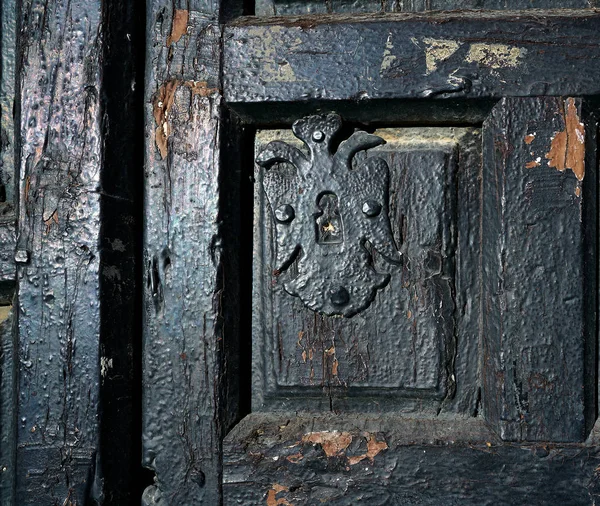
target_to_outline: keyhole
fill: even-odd
[[[343,242],[343,224],[339,213],[338,198],[334,193],[325,193],[319,199],[317,205],[321,212],[316,219],[316,239],[318,244],[337,244]]]

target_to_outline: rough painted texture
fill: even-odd
[[[438,0],[255,0],[255,12],[257,16],[273,16],[336,13],[381,12],[414,12],[438,10],[484,9],[525,9],[574,8],[589,8],[598,4],[593,0]]]
[[[98,444],[99,348],[99,180],[102,144],[100,123],[101,63],[101,1],[46,2],[35,0],[21,4],[21,45],[19,147],[19,214],[17,259],[20,263],[18,270],[18,305],[19,379],[16,496],[20,505],[60,504],[82,504],[91,502],[99,493],[95,479]]]
[[[5,299],[10,291],[12,295],[16,271],[14,260],[14,253],[16,237],[15,228],[16,223],[15,208],[15,133],[14,110],[16,59],[16,26],[17,20],[16,5],[14,0],[1,0],[0,5],[0,48],[1,52],[0,67],[0,283],[11,287],[0,286],[0,297]]]
[[[388,284],[391,275],[377,271],[373,264],[373,254],[378,254],[391,263],[401,263],[401,255],[394,240],[388,215],[389,191],[389,169],[386,161],[375,156],[360,160],[356,153],[386,142],[382,138],[362,131],[355,132],[334,151],[333,142],[342,125],[341,118],[336,114],[308,116],[295,122],[291,129],[309,151],[305,153],[294,146],[277,139],[269,144],[257,155],[257,162],[267,170],[262,190],[267,194],[271,211],[274,215],[271,222],[276,233],[277,257],[272,273],[290,295],[297,296],[311,309],[317,313],[350,317],[367,308],[375,298],[377,291]],[[282,172],[275,167],[280,162],[291,164],[292,171]],[[365,250],[365,243],[370,244],[369,251]]]
[[[437,505],[560,504],[594,504],[600,497],[600,486],[597,469],[600,459],[595,438],[582,445],[532,445],[523,447],[503,444],[487,430],[481,419],[471,418],[458,421],[413,419],[394,416],[350,416],[328,415],[299,417],[294,413],[277,415],[253,414],[238,425],[224,440],[224,505],[248,504],[257,505],[311,506],[320,503],[349,506],[362,503],[372,505]]]
[[[473,98],[539,95],[591,95],[600,92],[600,67],[588,63],[600,58],[600,12],[596,10],[582,11],[539,11],[531,14],[505,13],[454,13],[333,16],[318,16],[303,18],[273,18],[266,20],[243,18],[225,29],[224,64],[224,97],[242,110],[243,103],[261,102],[270,103],[315,100],[355,100],[405,98]],[[435,70],[431,65],[432,39],[458,45],[457,50],[437,59]],[[557,44],[557,33],[561,34]]]
[[[484,124],[484,149],[482,243],[483,286],[482,315],[484,350],[484,386],[483,393],[485,417],[505,440],[530,441],[583,441],[595,420],[595,388],[587,380],[595,375],[596,331],[595,318],[596,296],[594,283],[596,250],[596,231],[595,122],[584,125],[582,117],[582,100],[570,98],[517,98],[501,100]],[[562,136],[570,138],[558,147],[556,140]],[[564,159],[570,160],[573,170],[565,170]],[[563,164],[556,163],[560,151]],[[554,151],[556,156],[543,156]]]
[[[144,269],[143,420],[143,464],[156,472],[156,483],[144,492],[143,505],[197,504],[218,505],[220,496],[220,452],[222,432],[220,405],[222,383],[220,353],[222,345],[222,275],[219,203],[221,102],[219,92],[219,15],[217,2],[177,2],[154,0],[147,3],[147,57],[145,100],[146,159]]]
[[[275,410],[392,411],[437,413],[441,410],[473,414],[477,412],[478,287],[476,266],[478,250],[469,244],[478,244],[478,195],[479,133],[473,129],[437,128],[377,129],[376,134],[386,140],[386,145],[356,154],[358,164],[372,156],[385,160],[390,169],[390,191],[389,214],[395,240],[401,245],[402,261],[393,265],[372,250],[375,269],[390,274],[390,281],[369,308],[349,318],[329,317],[312,312],[284,290],[278,273],[273,212],[265,195],[267,184],[273,192],[289,189],[289,165],[281,163],[267,171],[256,166],[255,247],[254,251],[253,410]],[[287,130],[258,131],[257,152],[273,139],[283,139],[296,148],[302,147]],[[353,226],[346,215],[345,227]]]
[[[14,115],[13,111],[16,81],[15,77],[16,51],[16,29],[17,17],[15,0],[1,0],[0,5],[0,48],[1,52],[0,69],[0,203],[14,204],[15,182],[15,166],[14,157],[15,153],[14,134]]]
[[[17,349],[13,330],[14,314],[11,307],[0,307],[3,311],[10,308],[11,312],[8,317],[2,312],[0,327],[0,504],[12,506],[14,502],[15,456],[16,446],[16,415],[14,407],[17,401],[16,378]]]

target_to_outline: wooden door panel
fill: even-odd
[[[294,274],[294,264],[283,272],[277,270],[276,253],[277,245],[273,214],[264,188],[283,197],[291,190],[288,181],[293,178],[294,168],[281,163],[267,171],[257,166],[254,246],[253,410],[334,410],[374,411],[399,410],[404,412],[439,411],[441,402],[453,398],[458,380],[473,411],[478,387],[466,378],[475,378],[477,359],[470,363],[471,371],[457,359],[457,337],[460,323],[463,333],[459,338],[462,355],[475,354],[477,349],[477,328],[463,325],[471,314],[458,314],[456,308],[456,278],[463,273],[456,264],[476,262],[477,253],[466,248],[457,253],[458,235],[467,234],[456,223],[460,215],[464,225],[477,220],[457,203],[458,179],[466,186],[475,186],[480,163],[478,131],[472,129],[438,128],[412,129],[378,129],[375,134],[387,141],[384,145],[356,155],[357,160],[376,155],[387,161],[391,173],[389,214],[394,237],[403,254],[402,264],[390,264],[371,247],[376,271],[390,274],[390,281],[368,308],[351,318],[328,317],[307,309],[299,298],[287,294],[281,281]],[[301,148],[301,143],[287,131],[259,131],[256,139],[257,153],[271,140],[276,139]]]
[[[147,204],[151,211],[146,221],[145,464],[156,472],[156,482],[144,495],[145,505],[223,501],[227,504],[353,504],[359,500],[373,504],[520,503],[536,492],[540,500],[582,501],[596,497],[595,369],[595,268],[595,177],[586,173],[582,182],[566,163],[578,132],[584,136],[586,167],[594,167],[595,120],[577,97],[592,97],[600,91],[598,68],[588,63],[597,57],[600,16],[594,10],[515,13],[459,13],[319,16],[236,20],[224,26],[221,74],[202,62],[207,47],[215,47],[217,8],[195,5],[187,17],[154,1],[152,13],[153,68],[147,86]],[[371,306],[348,318],[320,316],[281,288],[289,272],[273,273],[275,250],[270,206],[263,194],[282,184],[275,175],[289,170],[282,166],[252,173],[253,156],[272,137],[294,142],[286,130],[299,117],[334,111],[345,120],[376,126],[391,139],[385,148],[373,148],[391,165],[393,235],[409,261],[399,267],[376,264],[393,275]],[[546,95],[571,97],[584,133],[569,115],[569,99],[526,99]],[[567,150],[551,147],[557,136],[570,138]],[[423,141],[407,138],[410,128],[418,128]],[[250,223],[251,195],[255,196],[254,225]],[[428,303],[419,308],[411,288]],[[474,133],[456,133],[483,129],[483,144]],[[522,97],[523,103],[502,97]]]
[[[583,441],[595,421],[595,305],[596,255],[596,121],[587,114],[581,98],[506,98],[496,106],[484,124],[484,161],[482,210],[483,264],[482,330],[484,349],[484,403],[486,416],[504,440]]]
[[[122,2],[115,0],[0,0],[0,503],[10,505],[138,504],[142,487],[144,506],[244,504],[290,505],[337,504],[594,504],[600,501],[598,401],[597,140],[600,83],[600,13],[590,0],[330,0],[157,0]],[[352,171],[376,154],[390,169],[389,201],[370,218],[385,208],[401,261],[392,261],[362,235],[363,254],[388,281],[377,286],[374,298],[350,314],[320,312],[285,288],[302,256],[280,269],[272,198],[289,196],[290,166],[254,164],[266,142],[276,138],[303,148],[288,130],[296,119],[330,112],[341,115],[346,137],[357,127],[384,137],[388,144],[357,152]],[[379,161],[363,186],[379,188],[385,177]],[[326,191],[322,206],[334,217],[339,202]],[[314,241],[331,242],[314,214]],[[420,13],[431,9],[456,9],[452,12]],[[142,465],[151,471],[142,485]]]

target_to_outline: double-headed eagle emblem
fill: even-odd
[[[266,169],[280,170],[275,165],[285,161],[295,167],[295,174],[288,173],[280,185],[265,185],[265,190],[273,215],[276,231],[276,253],[274,272],[288,293],[298,297],[312,310],[329,315],[351,316],[368,307],[374,299],[377,291],[389,282],[390,274],[377,272],[374,266],[371,252],[373,248],[389,262],[396,263],[401,262],[401,256],[395,244],[388,214],[389,171],[387,163],[381,158],[373,156],[353,164],[354,157],[358,152],[386,143],[381,137],[358,130],[340,144],[336,152],[332,152],[336,133],[340,130],[342,122],[338,114],[307,116],[292,125],[293,134],[308,147],[308,155],[299,149],[281,141],[270,142],[257,156],[256,162]]]

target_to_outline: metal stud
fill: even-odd
[[[343,306],[347,304],[350,300],[350,295],[346,288],[340,286],[335,289],[331,294],[330,299],[333,305],[338,306]]]
[[[285,204],[278,207],[275,211],[275,216],[277,221],[281,223],[288,223],[292,221],[295,217],[295,212],[292,206],[288,204]]]
[[[374,200],[369,200],[364,202],[362,208],[362,212],[368,217],[375,217],[379,215],[382,209],[381,204]]]

